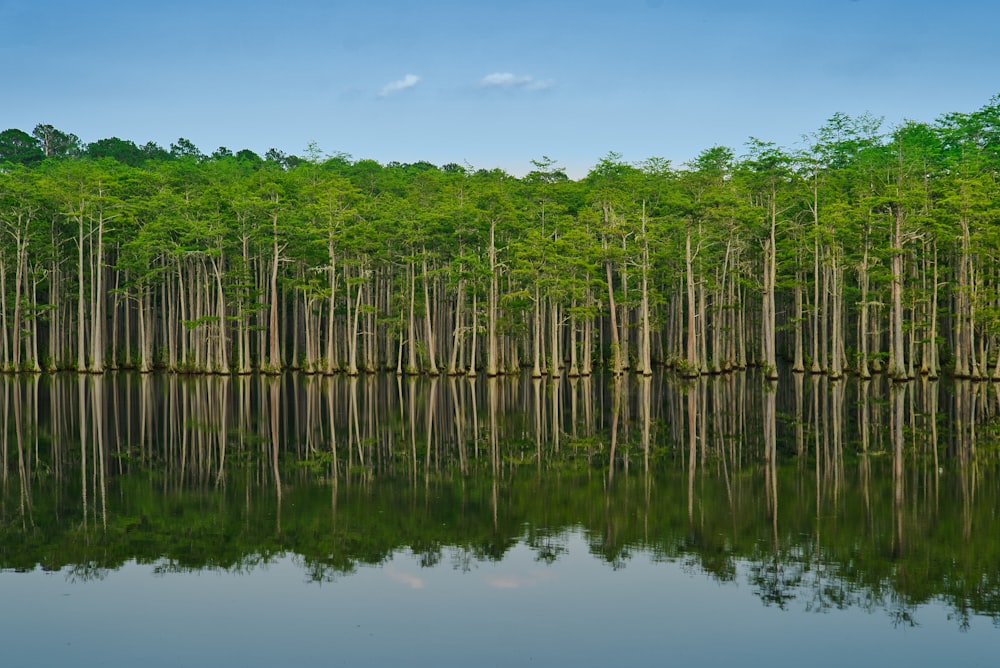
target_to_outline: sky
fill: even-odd
[[[31,129],[44,122],[89,142],[112,136],[166,146],[184,136],[207,154],[219,147],[304,154],[311,142],[325,154],[345,153],[356,159],[498,167],[520,176],[532,169],[531,161],[550,157],[573,178],[580,178],[612,150],[629,163],[660,156],[679,166],[712,146],[725,145],[740,153],[751,136],[793,149],[835,113],[883,117],[887,128],[908,119],[931,122],[946,112],[975,112],[1000,92],[1000,3],[990,0],[469,0],[174,0],[167,2],[140,0],[0,0],[0,128]]]

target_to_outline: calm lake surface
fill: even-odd
[[[774,385],[749,372],[684,382],[672,376],[612,379],[321,377],[189,377],[120,373],[101,376],[0,377],[0,412],[3,418],[0,494],[0,626],[5,666],[248,665],[475,666],[548,665],[995,665],[1000,646],[1000,385],[920,380],[903,385],[787,375]]]

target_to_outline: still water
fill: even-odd
[[[920,381],[892,387],[878,379],[865,383],[788,376],[771,385],[747,373],[685,382],[671,377],[563,380],[362,377],[192,378],[120,374],[103,377],[0,377],[0,412],[4,420],[0,503],[0,627],[5,665],[434,665],[820,665],[994,665],[1000,653],[1000,486],[998,482],[1000,385]]]

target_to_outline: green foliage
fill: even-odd
[[[0,132],[0,163],[29,164],[41,161],[45,155],[37,139],[19,129],[8,129]]]
[[[610,303],[618,305],[619,350],[636,359],[642,318],[647,318],[661,361],[683,358],[689,309],[710,340],[698,354],[713,368],[734,367],[737,347],[756,354],[765,335],[758,315],[771,222],[775,222],[775,296],[779,350],[791,350],[794,336],[811,337],[820,327],[818,310],[836,277],[844,350],[861,351],[861,310],[871,317],[870,347],[888,348],[887,308],[897,279],[904,305],[900,331],[914,338],[916,356],[970,361],[975,351],[981,368],[994,362],[1000,349],[999,228],[1000,113],[995,99],[976,112],[947,114],[933,123],[908,122],[885,133],[876,119],[835,114],[796,153],[754,138],[741,157],[725,146],[710,147],[680,168],[656,157],[634,165],[611,151],[580,181],[571,180],[556,160],[542,155],[522,179],[496,171],[422,162],[385,164],[341,154],[325,155],[313,144],[303,159],[272,149],[265,156],[221,147],[208,156],[184,137],[164,148],[112,137],[84,145],[72,134],[39,123],[31,134],[13,128],[0,133],[0,271],[3,275],[6,341],[0,340],[0,365],[12,365],[15,306],[21,356],[73,362],[77,340],[118,329],[106,343],[108,359],[123,359],[123,344],[139,342],[138,315],[150,320],[145,354],[162,348],[167,365],[182,365],[185,345],[204,368],[220,368],[233,359],[279,367],[295,358],[313,369],[334,368],[355,328],[347,313],[361,313],[356,334],[365,367],[394,367],[398,338],[413,337],[413,347],[447,357],[455,345],[471,356],[471,335],[495,327],[504,358],[538,345],[522,336],[556,312],[556,345],[567,346],[566,328],[576,319],[573,344],[611,350],[608,340],[579,341],[586,324],[595,340],[610,335]],[[282,361],[258,358],[272,332],[279,339]],[[102,303],[102,324],[77,311],[81,293],[90,310]],[[794,294],[805,300],[801,314],[792,313]],[[688,277],[698,298],[687,304]],[[961,324],[962,337],[946,335]],[[454,322],[461,302],[463,323]]]

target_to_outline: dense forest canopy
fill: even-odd
[[[974,112],[947,114],[933,123],[909,122],[886,131],[876,119],[837,114],[793,150],[752,138],[743,155],[717,145],[680,167],[658,158],[631,165],[612,152],[576,182],[546,156],[520,179],[500,171],[423,163],[385,165],[308,148],[306,157],[220,148],[208,156],[184,138],[166,148],[112,137],[88,144],[50,125],[0,132],[0,365],[4,370],[97,372],[124,367],[204,372],[275,372],[286,367],[325,373],[391,369],[401,373],[501,374],[528,367],[533,374],[588,375],[596,365],[646,374],[658,363],[692,376],[758,365],[774,377],[780,360],[797,371],[868,376],[883,370],[898,380],[948,371],[959,377],[1000,378],[998,187],[1000,180],[1000,98]]]

